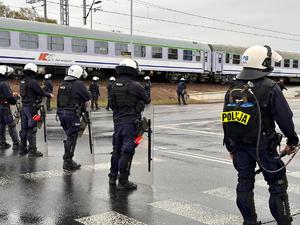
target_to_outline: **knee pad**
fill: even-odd
[[[271,195],[274,194],[286,193],[288,187],[288,183],[286,175],[285,175],[280,178],[276,180],[268,180],[267,182],[269,186],[269,191]]]
[[[254,187],[254,183],[255,181],[254,177],[244,178],[246,177],[239,177],[238,179],[237,192],[249,192],[253,191]]]
[[[115,157],[120,158],[121,154],[121,152],[117,150],[113,150],[111,153],[112,156]]]
[[[289,200],[288,199],[288,195],[285,191],[285,193],[275,194],[270,194],[269,205],[271,213],[275,219],[278,225],[290,225],[293,219],[290,212]]]

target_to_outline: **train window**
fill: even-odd
[[[240,64],[240,55],[235,55],[234,53],[233,58],[233,64]]]
[[[168,59],[178,59],[178,49],[173,49],[169,48],[168,51]]]
[[[20,33],[19,37],[20,41],[20,47],[22,48],[33,49],[37,49],[39,45],[38,36],[39,35],[27,33]]]
[[[48,50],[57,51],[64,51],[64,38],[62,37],[49,36],[47,37],[48,45]]]
[[[226,54],[225,60],[226,64],[229,64],[230,62],[230,55],[231,54],[227,53]]]
[[[290,66],[290,60],[288,59],[284,59],[284,66],[285,68],[289,68]]]
[[[0,46],[3,47],[9,47],[10,45],[10,32],[6,31],[0,31]]]
[[[83,53],[87,52],[87,40],[81,39],[77,39],[73,38],[72,41],[72,51],[75,52]]]
[[[281,67],[281,61],[277,62],[275,62],[275,67]]]
[[[195,58],[197,62],[201,61],[201,51],[194,51]]]
[[[95,49],[95,53],[98,54],[108,54],[108,42],[100,41],[96,41],[94,42],[95,46],[94,45]]]
[[[134,56],[137,57],[142,57],[142,58],[146,57],[146,47],[141,45],[134,45]]]
[[[162,48],[160,47],[152,47],[152,58],[162,58]]]
[[[192,50],[183,50],[183,60],[188,61],[192,61],[193,59],[193,54]]]
[[[298,60],[293,60],[293,68],[298,68]]]
[[[124,43],[115,43],[115,54],[118,55],[124,55],[124,53],[128,53],[128,45]]]

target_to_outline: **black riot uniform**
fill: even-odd
[[[53,93],[53,84],[50,76],[49,75],[48,73],[46,76],[45,74],[45,78],[43,82],[43,90],[48,93]],[[47,98],[46,104],[47,108],[47,111],[51,111],[52,110],[51,107],[51,98]]]
[[[100,109],[98,105],[98,99],[100,95],[99,86],[99,82],[94,80],[93,80],[90,85],[89,88],[90,93],[91,91],[92,101],[91,106],[93,110],[96,109]]]
[[[115,82],[115,81],[114,79],[110,79],[108,83],[106,89],[107,87],[107,99],[108,97],[107,102],[106,110],[109,110],[111,107],[112,91],[112,87]]]
[[[118,188],[123,189],[137,189],[136,185],[128,180],[132,159],[135,153],[135,148],[136,146],[134,141],[137,134],[137,121],[141,119],[141,114],[144,109],[145,104],[149,104],[151,100],[147,96],[143,87],[140,83],[135,80],[138,75],[137,69],[126,65],[119,64],[121,65],[116,67],[117,72],[120,77],[117,80],[112,87],[112,102],[111,106],[113,110],[114,133],[113,136],[113,150],[111,160],[111,167],[109,175],[110,179],[110,185],[116,185],[117,178],[119,178]],[[126,59],[125,62],[132,62],[133,60]]]
[[[5,139],[5,127],[8,126],[9,133],[12,139],[13,143],[13,150],[18,150],[19,148],[19,139],[16,128],[16,124],[14,121],[13,116],[10,109],[10,105],[15,105],[18,97],[13,95],[9,85],[7,81],[8,77],[6,74],[1,74],[0,72],[0,150],[8,149],[11,145],[7,143]]]
[[[178,100],[178,104],[180,105],[181,103],[181,99],[184,105],[186,105],[187,104],[185,99],[186,85],[184,80],[182,79],[181,79],[177,86],[176,93],[177,91]]]
[[[152,84],[150,80],[146,80],[144,87],[146,94],[148,98],[151,98],[151,90]]]
[[[43,90],[40,86],[37,80],[34,79],[36,75],[36,71],[34,71],[29,68],[24,70],[25,77],[20,82],[20,94],[22,98],[21,121],[21,127],[20,136],[21,142],[19,155],[26,155],[29,151],[29,157],[40,157],[44,155],[41,152],[37,151],[36,139],[37,127],[37,122],[33,118],[38,112],[39,108],[39,104],[41,103],[43,97],[51,98],[51,95]],[[26,145],[28,140],[28,146]]]
[[[63,168],[67,170],[72,170],[79,169],[81,165],[76,163],[73,159],[75,149],[77,141],[80,128],[80,120],[82,113],[85,109],[85,103],[91,99],[91,96],[84,83],[84,82],[75,77],[69,75],[62,81],[59,87],[57,99],[57,113],[61,124],[67,137],[67,139],[63,141],[65,151],[63,157],[64,163]]]
[[[257,221],[257,216],[254,203],[254,199],[255,167],[259,161],[265,181],[268,183],[270,195],[269,204],[270,210],[278,225],[291,225],[292,218],[291,218],[287,191],[288,183],[285,168],[277,172],[269,172],[278,170],[283,167],[283,162],[278,156],[276,149],[278,142],[278,135],[275,130],[275,122],[287,138],[287,145],[291,148],[298,144],[298,137],[295,132],[292,118],[293,114],[289,106],[278,85],[273,81],[265,77],[271,72],[260,69],[246,68],[242,71],[226,93],[224,108],[222,115],[222,119],[224,131],[224,143],[227,149],[231,153],[233,160],[233,164],[238,173],[237,196],[237,205],[244,219],[244,225],[257,225],[262,224]],[[247,62],[257,55],[262,54],[266,54],[267,50],[262,47],[253,46],[249,51],[244,53],[245,64],[255,65],[256,64]],[[269,54],[270,50],[268,48],[268,55],[265,60],[271,62]],[[256,149],[257,140],[260,140],[259,149]],[[258,139],[258,135],[260,124],[261,124],[260,139]],[[258,112],[259,106],[261,113],[261,123]],[[259,68],[266,65],[256,65]],[[257,155],[256,150],[259,151]]]

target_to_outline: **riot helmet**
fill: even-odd
[[[94,81],[98,81],[99,79],[99,77],[95,76],[91,79]]]
[[[110,79],[108,80],[112,82],[116,80],[115,77],[114,78],[113,76],[109,78]]]
[[[184,82],[185,80],[185,78],[181,78],[180,81]]]
[[[30,76],[35,77],[37,74],[38,68],[36,64],[33,63],[29,63],[24,66],[24,71],[23,71],[26,76]]]
[[[264,46],[256,45],[258,46],[253,46],[247,49],[244,53],[242,57],[242,63],[243,69],[240,74],[237,75],[237,79],[244,80],[253,80],[261,78],[266,76],[272,72],[274,68],[272,66],[272,61],[278,62],[283,59],[282,58],[277,52],[271,49],[272,48],[266,45]]]
[[[140,70],[139,65],[137,61],[132,59],[124,59],[123,62],[122,60],[118,66],[116,66],[116,71],[118,75],[127,75],[135,77],[137,77],[141,71]]]
[[[145,82],[146,81],[150,81],[150,77],[149,76],[145,76],[147,77],[144,77]]]
[[[52,75],[53,74],[47,74],[43,77],[46,79],[51,79]]]
[[[0,65],[0,76],[9,77],[14,71],[14,69],[8,66],[4,65]]]
[[[84,79],[85,78],[89,75],[87,73],[81,66],[77,65],[72,65],[68,70],[68,71],[67,75],[72,77],[76,79],[79,79],[82,75]]]

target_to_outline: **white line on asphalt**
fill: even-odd
[[[173,151],[169,151],[169,150],[166,151],[156,150],[163,153],[172,154],[176,155],[189,157],[194,158],[201,159],[203,160],[216,162],[229,165],[233,165],[232,164],[231,160],[221,159],[223,158],[212,157],[208,157],[204,155],[191,154],[187,153],[182,153]]]
[[[59,177],[71,175],[72,173],[72,172],[64,170],[49,170],[47,171],[42,171],[34,172],[30,173],[20,174],[20,177],[22,177],[26,179],[35,180],[47,178]]]
[[[220,120],[209,120],[205,121],[201,121],[189,122],[181,123],[167,124],[163,124],[159,125],[161,124],[156,124],[155,127],[166,126],[175,126],[182,125],[197,124],[204,124],[208,123],[217,122],[220,124],[221,124]]]
[[[0,177],[0,186],[4,186],[5,185],[13,182],[12,179],[13,178],[7,177]]]
[[[240,217],[236,215],[230,214],[220,210],[214,209],[204,206],[198,204],[196,205],[181,202],[177,201],[173,201],[169,200],[171,201],[162,201],[156,202],[149,204],[152,206],[175,214],[181,216],[209,225],[238,225],[242,224],[242,221]]]
[[[293,184],[289,183],[288,186],[288,192],[291,193],[295,194],[300,195],[300,185]],[[264,187],[268,187],[267,183],[263,180],[258,180],[254,183],[257,184],[259,186]]]
[[[169,129],[178,130],[191,132],[198,133],[205,135],[217,137],[215,136],[222,136],[222,138],[224,134],[222,133],[211,132],[205,131],[196,130],[188,129],[178,128],[167,126],[157,126],[154,128]]]
[[[206,194],[220,198],[228,200],[234,202],[236,201],[236,190],[231,188],[225,187],[222,187],[218,188],[205,191],[202,193]],[[255,202],[258,210],[257,211],[260,216],[264,216],[271,217],[268,204],[269,200],[267,197],[255,193]],[[299,205],[291,202],[290,205],[291,210],[292,214],[298,213],[300,212]],[[263,210],[259,210],[261,206]]]
[[[104,213],[81,218],[80,219],[76,219],[74,220],[85,225],[147,225],[132,218],[130,218],[126,216],[113,211],[112,211]]]
[[[300,178],[300,172],[298,171],[294,172],[287,172],[287,175],[292,177],[299,178]]]

